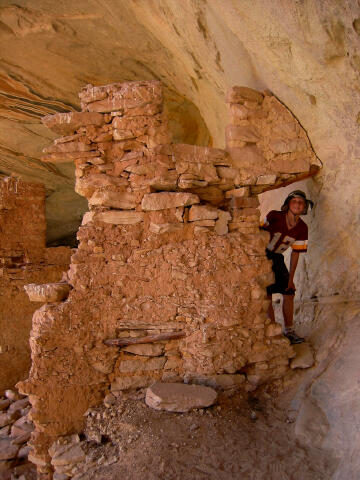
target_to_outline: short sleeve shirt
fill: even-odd
[[[307,252],[308,236],[308,228],[305,222],[300,218],[294,228],[288,229],[286,221],[286,212],[274,210],[269,212],[261,224],[261,228],[269,232],[270,234],[270,240],[266,250],[276,253],[283,253],[291,246],[294,251],[301,252]]]

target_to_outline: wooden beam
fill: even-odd
[[[108,346],[116,346],[120,347],[130,345],[149,343],[153,343],[161,341],[181,338],[185,337],[185,332],[169,332],[165,333],[150,335],[143,337],[132,337],[113,339],[107,339],[102,342]]]

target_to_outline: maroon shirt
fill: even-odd
[[[302,252],[307,252],[308,234],[308,228],[305,222],[301,218],[293,228],[288,229],[286,221],[286,212],[273,210],[268,213],[260,227],[270,233],[270,241],[266,248],[275,253],[282,253],[288,249],[291,245],[293,251]]]

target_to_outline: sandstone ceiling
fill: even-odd
[[[52,134],[39,121],[44,114],[79,109],[78,91],[85,83],[100,84],[139,79],[161,79],[166,86],[167,106],[177,140],[222,147],[227,115],[225,92],[234,84],[270,90],[292,110],[308,133],[314,148],[325,168],[309,188],[317,202],[311,221],[312,247],[309,264],[312,278],[310,295],[358,291],[359,267],[355,238],[359,238],[359,130],[360,6],[358,0],[206,0],[80,0],[76,2],[44,0],[0,0],[0,19],[1,78],[0,91],[0,174],[19,176],[25,180],[44,182],[48,191],[47,212],[49,241],[63,237],[75,230],[86,207],[82,198],[73,193],[73,169],[71,165],[51,166],[40,161],[41,149],[52,141]]]

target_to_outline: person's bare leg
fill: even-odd
[[[268,318],[270,318],[271,322],[274,323],[275,321],[275,316],[273,307],[272,302],[272,296],[267,296],[268,300],[269,300],[269,304],[267,314],[268,314]]]
[[[283,310],[284,322],[285,328],[289,329],[293,327],[294,304],[294,296],[292,295],[283,295]]]

